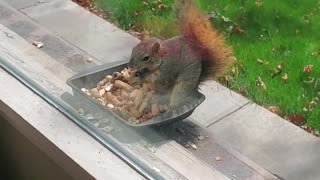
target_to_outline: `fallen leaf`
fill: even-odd
[[[314,14],[311,12],[307,14],[304,14],[306,15],[304,16],[309,18],[313,16]]]
[[[88,63],[92,63],[93,61],[93,59],[92,58],[88,58],[87,61]]]
[[[281,74],[284,68],[284,64],[282,63],[278,65],[277,66],[277,67],[273,69],[272,74],[272,76],[276,76]]]
[[[238,71],[238,67],[233,67],[231,71],[232,72],[234,76],[238,76],[239,72]]]
[[[196,145],[192,143],[191,145],[190,145],[192,149],[197,150],[197,146]]]
[[[134,13],[136,16],[140,15],[140,11],[139,10],[135,10]]]
[[[271,74],[272,76],[276,76],[281,74],[282,70],[277,68],[273,69],[273,70]]]
[[[264,64],[264,61],[260,59],[257,59],[257,63],[260,64]]]
[[[277,68],[277,69],[282,70],[284,69],[284,63],[282,63],[278,65]]]
[[[307,73],[311,73],[312,71],[313,65],[308,65],[304,67],[304,72]]]
[[[286,82],[288,81],[288,75],[285,73],[282,77],[283,81]]]
[[[75,2],[86,9],[90,11],[98,16],[102,18],[106,18],[110,17],[110,12],[101,9],[96,7],[94,4],[93,0],[73,0],[71,1]],[[38,2],[40,3],[48,1],[46,0],[39,0]]]
[[[256,80],[256,86],[258,87],[262,87],[260,88],[266,89],[266,85],[265,84],[259,76]]]
[[[319,52],[317,51],[315,51],[310,54],[314,57],[315,57],[319,55]]]
[[[307,80],[303,80],[303,83],[306,84],[313,84],[315,82],[315,78],[309,76]]]
[[[258,7],[258,8],[263,6],[263,2],[260,0],[256,0],[255,3],[256,7]]]
[[[243,95],[247,95],[248,94],[247,89],[245,86],[242,86],[238,88],[237,91],[238,92]]]
[[[221,161],[223,159],[219,156],[216,156],[215,159],[217,161]]]
[[[316,136],[319,137],[320,136],[320,132],[317,130],[312,130],[311,133]]]
[[[7,37],[9,38],[13,38],[14,37],[10,34],[6,32],[4,32]]]
[[[301,128],[310,133],[311,133],[313,129],[311,129],[313,128],[308,125],[304,125],[302,126],[301,127]]]
[[[235,83],[235,80],[232,76],[228,75],[224,75],[226,76],[222,76],[220,79],[221,82],[223,82],[223,84],[227,85],[231,85]]]
[[[280,115],[280,111],[279,107],[275,106],[269,106],[267,109],[271,112],[275,114]]]
[[[243,34],[244,32],[245,31],[238,26],[236,26],[235,25],[234,30],[237,34]]]
[[[310,102],[306,102],[305,107],[309,109],[312,108],[312,103]]]
[[[143,5],[146,6],[148,5],[148,2],[144,1],[143,0]]]
[[[221,18],[222,18],[224,22],[230,22],[232,21],[228,18],[224,16],[221,16]]]
[[[39,41],[34,41],[32,44],[38,48],[42,48],[44,45],[44,43]]]
[[[289,121],[298,126],[300,126],[305,122],[305,118],[301,115],[297,114],[290,114],[292,115],[288,115],[283,118]]]
[[[164,4],[161,4],[157,6],[159,7],[157,8],[162,9],[166,9],[168,7]]]
[[[246,69],[245,69],[243,61],[240,61],[238,66],[242,72],[246,72]]]

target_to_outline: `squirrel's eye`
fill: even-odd
[[[149,59],[149,56],[147,56],[143,58],[142,61],[146,62],[149,61],[150,57]]]

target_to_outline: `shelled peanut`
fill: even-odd
[[[89,90],[82,88],[81,90],[87,95],[95,99],[99,103],[104,106],[108,109],[111,110],[123,118],[127,120],[132,120],[139,123],[149,120],[163,112],[167,111],[168,109],[166,105],[160,104],[152,98],[155,92],[151,90],[149,82],[142,82],[141,84],[133,85],[129,83],[131,76],[133,76],[133,70],[125,68],[120,72],[115,72],[111,75],[107,75],[105,78],[98,82],[96,87]]]

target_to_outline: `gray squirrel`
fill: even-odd
[[[225,44],[223,36],[219,34],[217,30],[213,28],[209,20],[194,4],[191,0],[175,0],[174,7],[175,12],[182,35],[164,41],[154,37],[149,37],[145,38],[133,48],[128,66],[138,73],[137,77],[142,79],[141,73],[154,75],[154,80],[151,85],[157,94],[170,94],[169,101],[169,105],[175,107],[192,96],[198,89],[199,84],[206,80],[213,80],[226,73],[230,66],[233,64],[234,60],[232,49]]]

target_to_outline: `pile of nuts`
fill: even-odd
[[[84,88],[81,89],[85,94],[95,99],[99,103],[108,109],[114,112],[124,119],[130,122],[140,123],[149,120],[163,112],[168,111],[168,106],[159,104],[159,102],[153,96],[155,92],[150,88],[150,83],[146,82],[142,82],[135,85],[129,83],[130,79],[133,75],[133,70],[125,68],[120,72],[115,72],[111,75],[107,75],[105,78],[98,82],[96,87],[89,90]]]

